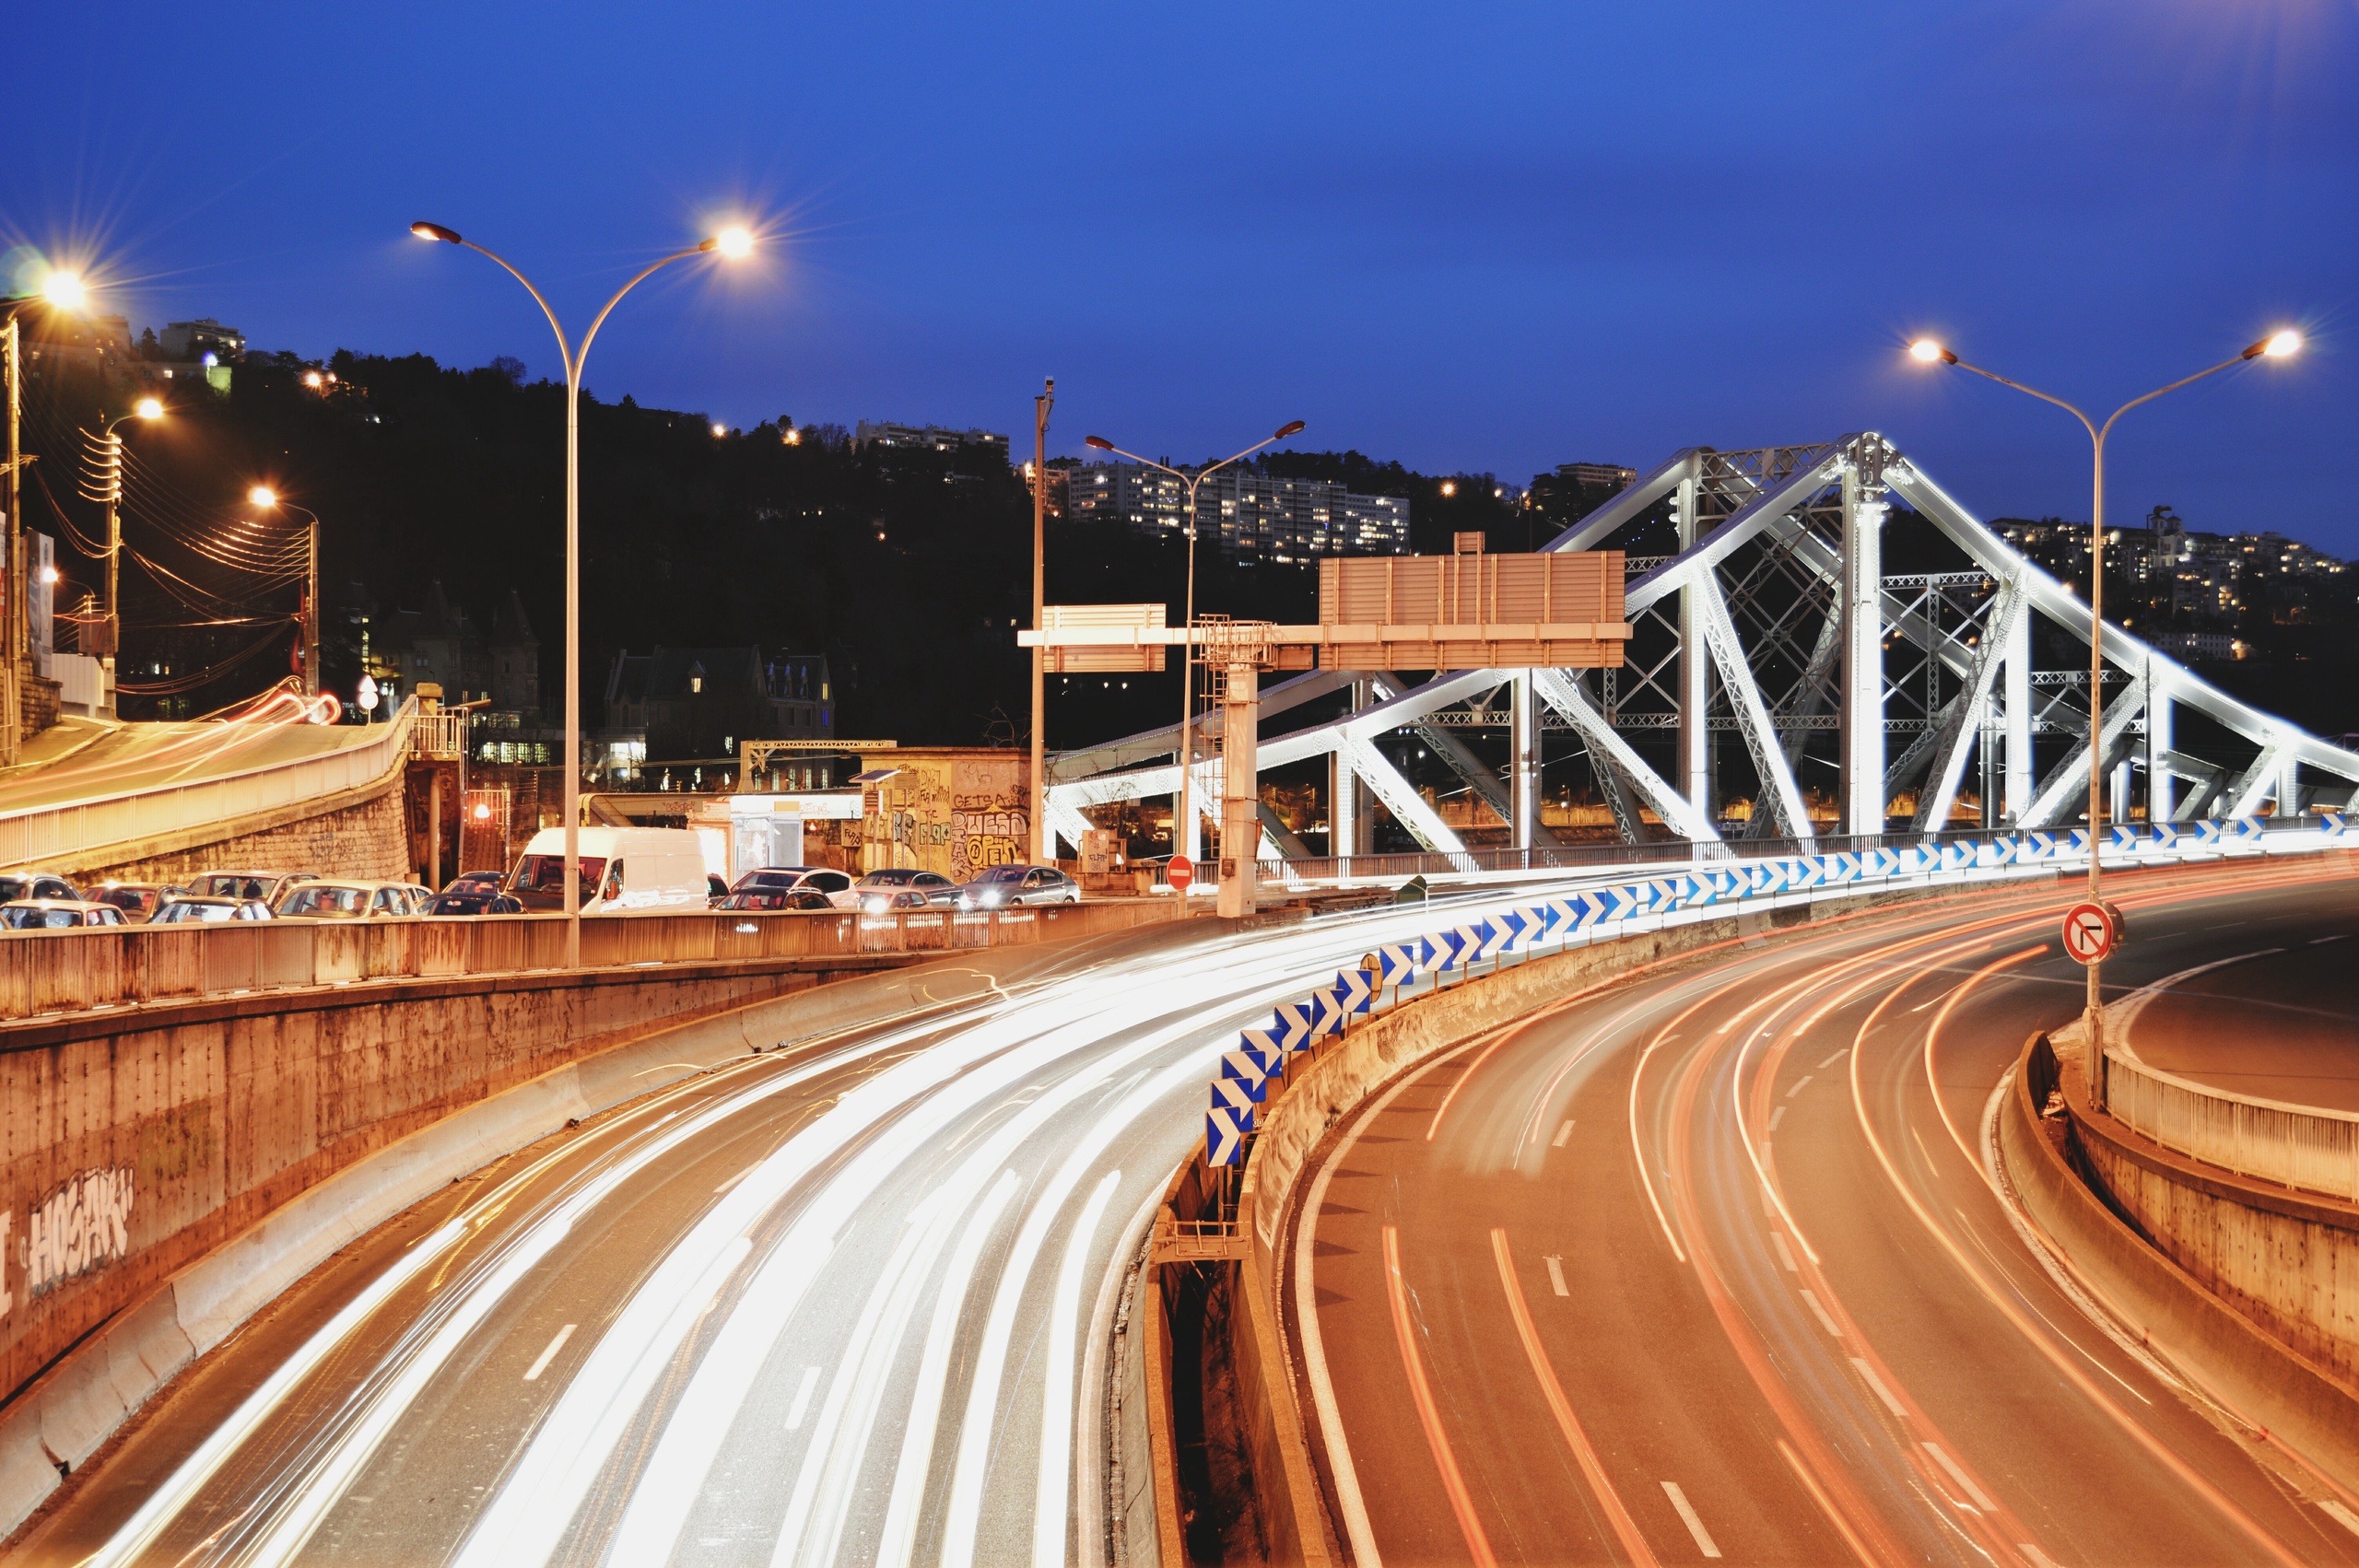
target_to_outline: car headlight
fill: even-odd
[[[869,896],[863,901],[863,909],[870,913],[885,913],[889,907],[888,900],[881,896]]]

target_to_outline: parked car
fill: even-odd
[[[827,895],[812,888],[793,887],[781,889],[751,889],[725,894],[713,907],[722,910],[780,911],[784,910],[828,910],[834,907]]]
[[[0,926],[15,930],[52,930],[124,925],[122,911],[110,904],[65,898],[18,899],[0,906]]]
[[[963,886],[959,894],[959,907],[972,909],[1080,902],[1080,886],[1056,868],[1018,864],[989,868]]]
[[[415,912],[408,888],[401,883],[313,878],[289,887],[272,908],[277,919],[347,919],[405,918]]]
[[[717,873],[708,871],[706,877],[708,902],[713,907],[719,907],[720,901],[729,894],[728,883]]]
[[[797,867],[763,867],[742,873],[731,886],[732,893],[753,891],[786,891],[804,887],[826,895],[832,907],[854,907],[857,902],[851,874],[831,868]]]
[[[506,873],[498,870],[479,871],[461,872],[441,889],[442,894],[497,893],[503,891]]]
[[[142,923],[150,919],[164,902],[187,891],[179,885],[147,883],[118,882],[104,883],[90,892],[92,901],[108,903],[122,911],[126,922]]]
[[[946,877],[933,872],[903,868],[876,870],[863,876],[854,885],[858,905],[864,912],[878,913],[893,908],[931,907],[956,907],[960,888]],[[898,896],[910,892],[918,895],[913,900]]]
[[[33,899],[78,901],[82,895],[66,879],[51,873],[19,872],[0,875],[0,903]]]
[[[525,908],[518,899],[495,889],[475,888],[463,891],[447,891],[430,896],[418,907],[418,913],[430,917],[440,917],[521,914]]]
[[[424,905],[437,895],[434,890],[422,884],[413,883],[403,883],[401,888],[406,895],[413,913],[422,911]]]
[[[274,918],[270,906],[258,899],[179,895],[163,901],[149,920],[149,924],[187,923],[212,923],[227,921],[266,920]]]
[[[581,904],[584,914],[650,909],[699,909],[710,907],[701,837],[687,829],[636,827],[578,827]],[[564,828],[543,828],[529,842],[506,889],[530,910],[559,910],[563,907]]]
[[[315,873],[300,872],[281,872],[241,870],[226,870],[203,873],[193,879],[185,890],[194,896],[260,900],[275,908],[289,887],[318,879]]]

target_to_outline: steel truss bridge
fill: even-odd
[[[2082,820],[2087,801],[2090,616],[2085,600],[2021,556],[1878,433],[1818,445],[1680,451],[1544,547],[1553,551],[1597,548],[1667,507],[1677,553],[1625,559],[1628,660],[1620,670],[1489,669],[1436,672],[1423,681],[1389,671],[1322,670],[1269,685],[1260,696],[1264,715],[1322,702],[1340,715],[1258,743],[1262,771],[1328,759],[1332,841],[1344,855],[1366,851],[1374,800],[1429,853],[1461,852],[1466,846],[1378,743],[1411,733],[1508,824],[1515,849],[1554,844],[1539,811],[1542,735],[1568,733],[1578,741],[1625,843],[1646,842],[1648,813],[1684,841],[1721,839],[1720,802],[1750,795],[1750,820],[1726,830],[1743,837],[1935,834],[1950,826],[1971,774],[1982,827],[2042,831]],[[2101,738],[2112,817],[2179,824],[2346,808],[2359,796],[2359,755],[2231,696],[2127,630],[2107,624]],[[1178,725],[1051,757],[1047,811],[1052,830],[1076,847],[1091,809],[1176,791]],[[1907,502],[1956,553],[1959,569],[1886,576],[1881,567],[1891,496]],[[1222,796],[1216,710],[1196,723],[1191,801],[1215,813]],[[1813,824],[1802,775],[1805,761],[1832,772],[1836,825]],[[1479,759],[1459,736],[1496,727],[1510,733],[1505,770]],[[1262,860],[1307,855],[1265,809]],[[1202,819],[1185,825],[1182,848],[1195,856]]]

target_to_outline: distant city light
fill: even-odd
[[[321,388],[324,383],[324,378],[321,372],[315,369],[305,373],[302,379],[304,384],[308,387],[315,389]]]
[[[1453,480],[1444,480],[1439,487],[1441,495],[1446,497],[1455,496],[1457,486]]]
[[[710,427],[712,435],[717,439],[724,438],[729,434],[728,427],[724,424],[715,421]]]
[[[783,443],[789,445],[799,445],[802,439],[799,429],[790,425],[782,433],[781,439]]]

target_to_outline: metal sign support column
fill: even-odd
[[[1257,745],[1258,712],[1258,666],[1243,649],[1214,649],[1214,654],[1229,658],[1222,677],[1221,775],[1222,778],[1221,858],[1215,910],[1221,916],[1233,918],[1255,913],[1258,858],[1262,829],[1259,814]]]
[[[1880,474],[1862,474],[1857,460],[1844,469],[1842,486],[1844,643],[1842,660],[1841,785],[1843,830],[1853,835],[1880,834],[1885,830],[1887,803],[1884,795],[1885,766],[1881,548],[1881,530],[1886,512]]]

